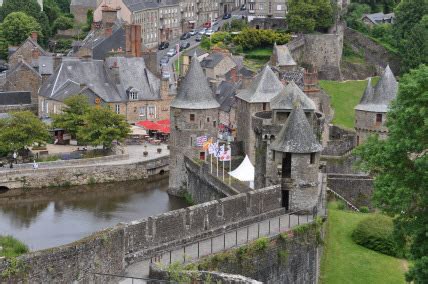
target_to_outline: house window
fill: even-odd
[[[213,121],[213,127],[217,127],[217,122],[215,121]]]
[[[154,106],[149,106],[148,109],[148,114],[149,118],[156,118],[156,107]]]
[[[53,113],[56,114],[57,113],[57,109],[55,103],[53,106]]]
[[[376,124],[378,124],[378,125],[382,123],[382,114],[376,114]]]
[[[145,116],[145,107],[140,107],[139,112],[139,116],[143,116],[141,117]]]
[[[49,114],[49,102],[46,102],[46,113]]]
[[[118,104],[115,105],[115,110],[116,114],[120,114],[120,105]]]
[[[138,92],[132,91],[130,93],[130,100],[137,100],[138,98]]]
[[[190,121],[195,121],[195,114],[190,114],[190,118],[189,116]]]
[[[314,164],[316,159],[316,153],[311,153],[310,156],[310,164]]]
[[[210,117],[207,117],[207,121],[209,124],[210,120]]]

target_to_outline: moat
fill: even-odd
[[[182,199],[167,195],[168,177],[157,180],[142,180],[116,183],[81,186],[62,188],[52,188],[44,190],[41,197],[41,190],[33,191],[23,196],[21,201],[6,202],[0,203],[0,234],[13,236],[27,244],[31,251],[54,247],[75,241],[102,229],[113,226],[120,222],[126,222],[185,207],[185,203]]]

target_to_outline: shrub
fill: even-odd
[[[369,208],[367,206],[363,206],[359,208],[359,211],[362,213],[369,213]]]
[[[391,218],[386,216],[377,214],[362,220],[357,226],[355,230],[353,231],[352,236],[353,241],[358,244],[365,247],[387,255],[396,256],[397,254],[397,247],[395,242],[393,238],[393,222]]]
[[[27,246],[25,244],[11,236],[0,236],[0,247],[2,247],[2,249],[0,249],[0,256],[11,257],[15,257],[28,252],[29,250]]]
[[[346,205],[345,202],[344,202],[341,200],[340,199],[337,203],[337,209],[340,210],[344,210],[346,209]]]

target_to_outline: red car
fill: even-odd
[[[211,22],[210,21],[205,23],[204,23],[203,27],[206,28],[211,28]]]

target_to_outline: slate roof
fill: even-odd
[[[108,75],[104,67],[104,62],[100,60],[92,60],[86,61],[75,58],[64,58],[61,64],[54,73],[42,86],[39,93],[41,96],[54,99],[63,99],[65,95],[76,94],[77,84],[82,89],[89,86],[100,98],[106,102],[118,102],[123,101],[127,98],[121,97],[114,83]]]
[[[236,91],[238,87],[238,85],[227,81],[222,81],[219,85],[216,91],[216,99],[220,105],[220,110],[224,111],[225,112],[230,112],[231,109],[235,103],[236,102],[235,97]]]
[[[273,150],[281,152],[298,153],[309,153],[320,152],[322,149],[322,147],[317,140],[314,134],[311,126],[308,121],[302,108],[299,105],[293,109],[290,115],[285,124],[282,128],[276,139],[272,143],[269,147]]]
[[[284,86],[272,70],[267,64],[262,71],[257,76],[252,84],[249,89],[245,89],[238,91],[236,96],[241,99],[250,103],[267,103],[284,89]]]
[[[219,108],[220,106],[214,97],[211,88],[210,88],[206,77],[203,72],[202,68],[195,55],[194,57],[193,55],[190,66],[186,75],[184,78],[176,96],[172,102],[171,107],[187,109],[206,109]]]
[[[296,101],[299,102],[303,110],[315,111],[316,107],[314,102],[304,93],[294,81],[291,81],[278,95],[271,100],[270,105],[270,109],[292,110]]]
[[[179,5],[179,0],[160,0],[158,4],[158,0],[123,0],[123,4],[132,12],[134,12],[149,9],[155,9],[159,7],[172,6]]]
[[[366,14],[362,17],[364,18],[365,17],[369,19],[373,24],[377,24],[387,22],[392,22],[395,17],[395,14],[393,13],[385,14],[382,12],[378,12],[380,13]]]
[[[185,52],[184,55],[192,57],[196,52],[196,54],[198,57],[205,54],[208,54],[208,52],[198,47],[194,48]]]
[[[203,59],[200,64],[202,68],[213,68],[217,66],[223,59],[225,55],[221,53],[215,52],[217,53],[212,53]]]
[[[71,0],[70,6],[76,6],[89,7],[96,8],[97,6],[97,0]]]
[[[144,59],[140,57],[110,57],[106,59],[106,65],[109,67],[116,64],[119,75],[119,82],[115,82],[122,97],[126,97],[129,95],[125,92],[130,88],[135,88],[138,92],[138,100],[160,100],[160,79],[150,72],[146,66]]]
[[[277,61],[277,66],[296,66],[297,64],[294,60],[287,46],[288,45],[276,45],[276,43],[275,42],[274,49],[276,49]]]
[[[356,110],[375,112],[387,112],[389,104],[395,99],[398,91],[398,83],[395,78],[388,64],[380,79],[374,88],[371,85],[371,81],[369,80],[368,84],[359,104],[355,107],[355,111]]]
[[[19,91],[13,91],[11,92],[0,92],[0,105],[14,105],[31,104],[31,92]]]
[[[40,56],[39,59],[39,73],[42,75],[49,75],[53,74],[54,70],[54,57],[52,56]]]

